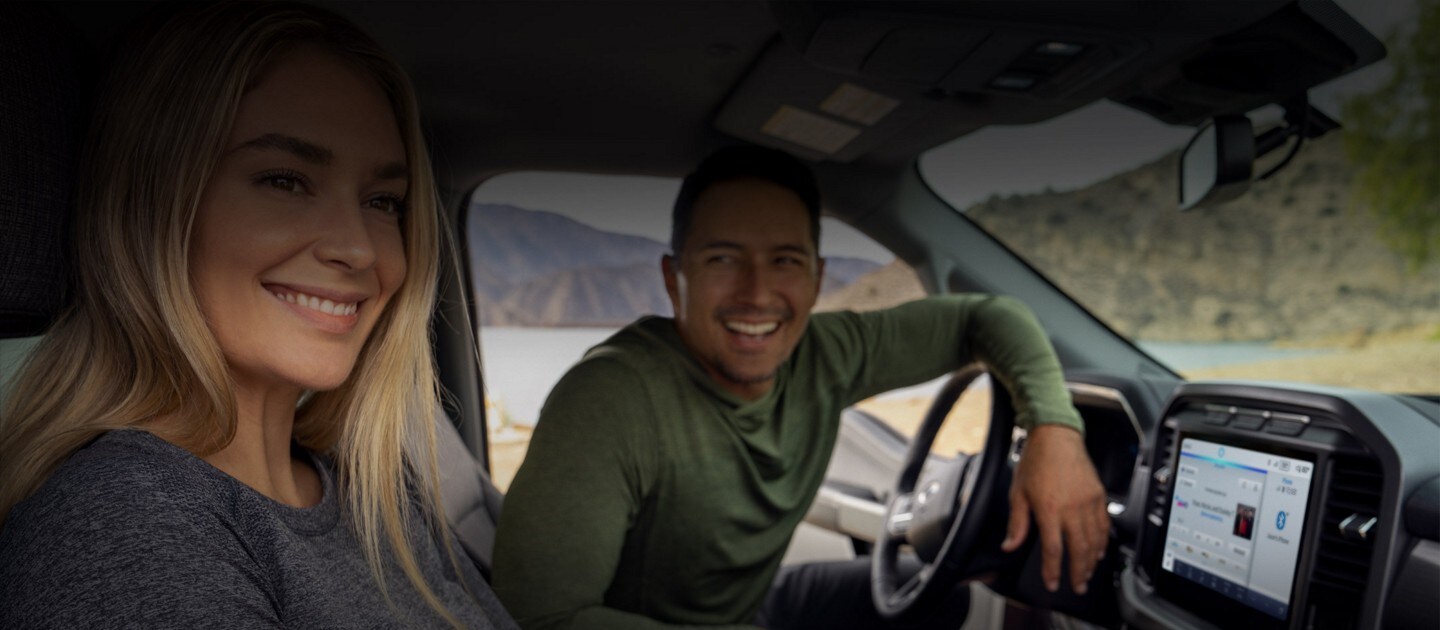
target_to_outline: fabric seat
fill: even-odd
[[[0,158],[0,339],[38,335],[58,314],[65,296],[64,256],[68,234],[68,215],[73,197],[73,182],[85,125],[89,116],[88,99],[93,80],[92,55],[80,37],[48,6],[37,3],[8,3],[0,6],[0,87]]]
[[[471,454],[452,422],[445,418],[437,427],[437,454],[440,464],[442,498],[447,519],[465,552],[476,564],[486,579],[490,579],[496,529],[504,496],[493,484],[484,468]]]
[[[0,3],[0,84],[6,87],[0,91],[0,340],[38,335],[57,317],[66,300],[66,253],[76,171],[89,113],[88,101],[95,82],[95,54],[62,15],[42,3]],[[461,439],[453,424],[443,415],[437,419],[443,499],[446,514],[465,552],[488,579],[492,547],[502,496]]]

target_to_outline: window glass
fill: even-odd
[[[27,338],[0,339],[0,407],[3,407],[8,398],[9,391],[13,384],[12,381],[30,352],[42,337],[36,336]]]
[[[668,249],[671,206],[680,186],[677,179],[542,172],[518,172],[495,177],[472,192],[466,221],[467,239],[485,378],[493,479],[499,488],[506,489],[523,457],[544,400],[558,379],[590,348],[643,314],[673,315],[660,272],[660,258]],[[885,249],[841,221],[823,218],[820,249],[827,262],[818,310],[874,310],[924,295],[912,271]],[[906,399],[932,395],[924,389],[901,392],[863,403],[899,429],[917,425],[925,403],[909,403]]]
[[[1438,105],[1418,77],[1431,63],[1415,45],[1426,40],[1401,27],[1414,17],[1414,3],[1344,3],[1375,34],[1399,33],[1388,40],[1390,58],[1310,91],[1310,104],[1341,123],[1341,129],[1304,143],[1289,163],[1230,202],[1178,212],[1178,153],[1196,129],[1165,125],[1139,112],[1107,100],[1043,123],[983,129],[923,154],[920,173],[935,191],[1110,326],[1186,377],[1283,380],[1409,393],[1440,393],[1440,252],[1433,239],[1440,221],[1432,183],[1440,175],[1424,132]],[[1279,107],[1249,112],[1258,134],[1281,123]],[[1282,163],[1294,140],[1256,161],[1256,177]],[[1393,82],[1397,63],[1408,64],[1413,81]]]

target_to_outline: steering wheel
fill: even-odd
[[[1015,412],[1009,396],[1000,383],[992,379],[992,398],[989,430],[983,450],[975,455],[960,454],[952,461],[920,478],[935,438],[947,415],[962,393],[986,370],[977,365],[955,372],[934,400],[913,440],[872,553],[872,596],[878,614],[892,621],[916,621],[930,614],[962,578],[977,576],[1000,568],[1005,554],[999,551],[1007,521],[1011,468],[1010,461]],[[909,544],[924,563],[920,571],[901,584],[896,564],[901,545]]]

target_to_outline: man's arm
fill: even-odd
[[[1105,492],[1078,431],[1059,425],[1041,425],[1029,431],[1024,453],[1017,468],[1010,493],[1011,511],[1007,533],[1002,549],[1008,552],[1018,549],[1028,535],[1030,515],[1033,511],[1042,551],[1042,577],[1049,591],[1058,591],[1064,547],[1070,549],[1070,577],[1073,591],[1084,595],[1095,565],[1103,558],[1107,546],[1110,525]]]
[[[643,616],[605,606],[604,597],[614,578],[626,537],[652,479],[655,447],[646,440],[651,420],[642,399],[639,378],[630,368],[611,361],[589,359],[576,366],[559,382],[547,400],[523,464],[506,496],[495,544],[494,587],[502,602],[523,628],[579,628],[652,629],[677,628]]]
[[[1003,551],[1017,550],[1028,534],[1032,511],[1042,550],[1042,578],[1050,591],[1058,590],[1064,549],[1070,552],[1070,576],[1073,589],[1082,595],[1094,568],[1105,552],[1110,526],[1104,489],[1086,451],[1082,432],[1084,428],[1066,390],[1061,365],[1042,327],[1022,301],[1000,297],[983,305],[972,317],[967,341],[975,346],[977,355],[1010,390],[1017,406],[1017,422],[1028,431],[1026,447],[1010,489],[1011,513]]]
[[[1015,298],[972,294],[933,297],[863,317],[868,356],[900,357],[898,365],[870,366],[864,372],[875,376],[863,380],[857,398],[933,378],[975,360],[982,361],[1014,397],[1017,424],[1030,432],[1011,490],[1011,513],[1004,551],[1014,551],[1026,540],[1032,511],[1042,547],[1042,577],[1050,590],[1058,589],[1063,549],[1069,548],[1072,586],[1082,594],[1091,571],[1103,555],[1108,541],[1109,517],[1105,509],[1105,493],[1083,444],[1083,425],[1064,385],[1063,371],[1046,334],[1028,307]]]

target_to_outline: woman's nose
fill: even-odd
[[[350,271],[367,269],[376,262],[376,248],[364,218],[362,209],[354,204],[330,203],[319,226],[323,233],[315,248],[316,257],[323,263]]]

